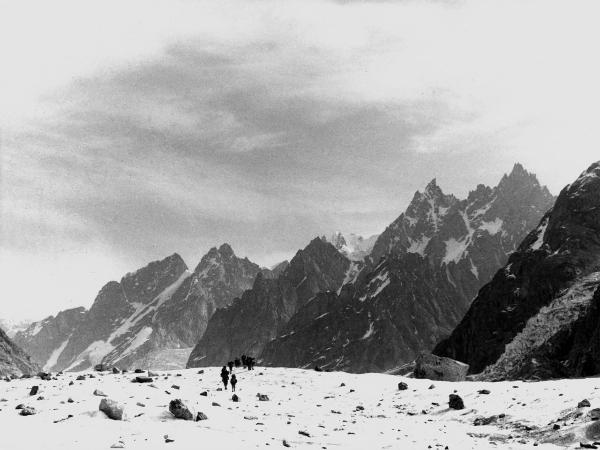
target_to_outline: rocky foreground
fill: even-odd
[[[203,372],[196,369],[155,373],[67,373],[42,380],[38,377],[0,382],[0,422],[2,426],[1,449],[98,449],[121,448],[133,449],[246,448],[364,448],[466,449],[539,447],[596,448],[593,443],[600,440],[600,404],[600,378],[538,382],[434,382],[381,374],[328,373],[295,369],[261,368],[249,372],[237,369],[239,401],[232,401],[232,391],[221,391],[219,368],[206,368]],[[174,414],[191,419],[177,419]],[[137,376],[141,382],[132,382]]]

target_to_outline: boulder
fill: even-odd
[[[462,398],[458,395],[454,394],[450,394],[449,397],[449,408],[457,410],[460,410],[465,408]]]
[[[444,381],[464,381],[469,369],[469,365],[446,357],[441,357],[428,353],[423,352],[417,357],[415,365],[414,374],[415,378],[421,378]]]
[[[232,398],[231,398],[233,402],[239,402],[239,397],[235,394],[233,394]]]
[[[153,378],[145,376],[137,376],[131,381],[138,383],[149,383],[153,382]]]
[[[182,401],[181,399],[176,399],[169,402],[169,410],[174,417],[178,419],[187,420],[194,420],[194,417],[192,413],[188,408]]]
[[[257,396],[259,401],[269,401],[269,397],[265,394],[260,394],[260,392]]]
[[[408,389],[408,387],[407,383],[403,382],[399,382],[401,383],[398,383],[398,390],[403,391]]]
[[[39,385],[38,387],[37,385],[32,387],[29,393],[30,396],[33,396],[37,394],[39,390]]]
[[[578,408],[590,407],[591,405],[589,401],[590,400],[584,399],[578,403]]]
[[[124,416],[124,407],[115,401],[108,398],[103,398],[100,402],[99,406],[99,410],[105,413],[107,417],[113,420],[123,420]]]
[[[196,416],[196,421],[207,420],[208,418],[204,413],[200,412],[198,412]]]

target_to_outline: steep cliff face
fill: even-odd
[[[299,310],[277,338],[267,344],[261,358],[267,364],[277,366],[301,366],[320,365],[327,368],[361,372],[387,370],[412,360],[420,351],[432,349],[436,343],[451,332],[467,310],[478,289],[488,281],[530,229],[534,228],[554,200],[546,188],[541,186],[535,177],[517,164],[509,175],[505,175],[495,189],[479,185],[464,201],[443,193],[434,179],[423,192],[417,192],[408,208],[380,235],[360,272],[348,276],[337,300],[325,295],[324,305],[314,305],[317,298]]]
[[[0,376],[19,376],[25,374],[32,374],[39,371],[39,365],[33,361],[31,359],[24,351],[13,342],[10,339],[2,329],[0,329]]]
[[[488,367],[487,376],[497,378],[537,375],[546,377],[562,373],[578,373],[586,363],[581,362],[582,354],[577,356],[570,353],[571,346],[570,340],[580,322],[594,312],[593,299],[600,276],[600,163],[595,163],[572,184],[563,189],[554,206],[542,219],[538,227],[526,237],[503,269],[497,272],[492,281],[482,288],[464,318],[449,338],[441,342],[435,349],[436,354],[452,357],[471,365],[472,372],[477,373]],[[570,356],[561,359],[558,354]]]
[[[210,320],[206,331],[190,355],[187,367],[201,367],[223,364],[235,357],[244,354],[257,356],[262,350],[265,344],[276,336],[296,311],[318,292],[336,290],[342,285],[351,262],[330,244],[317,237],[304,249],[297,253],[278,278],[267,278],[261,274],[257,277],[251,290],[247,291],[229,307],[217,311]]]

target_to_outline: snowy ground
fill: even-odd
[[[588,411],[600,405],[600,379],[588,379],[527,383],[521,382],[486,383],[482,382],[449,383],[410,379],[390,375],[330,373],[301,370],[257,367],[253,372],[237,369],[239,404],[231,401],[231,391],[219,391],[219,368],[210,368],[200,375],[197,369],[162,372],[152,385],[131,383],[134,374],[94,373],[95,377],[75,382],[78,373],[63,374],[58,380],[42,381],[37,378],[0,382],[0,448],[9,450],[28,449],[107,449],[121,441],[126,449],[257,448],[283,448],[284,439],[291,448],[390,449],[440,449],[529,448],[536,444],[538,448],[559,448],[547,441],[575,448],[582,442],[600,441],[600,421],[591,422]],[[98,388],[124,405],[128,418],[124,421],[111,421],[98,408],[101,398],[92,394]],[[169,400],[180,398],[195,412],[201,410],[209,420],[194,422],[174,419],[168,411]],[[465,410],[449,410],[447,404],[449,394],[455,391],[464,399]],[[506,414],[491,425],[474,426],[475,418]],[[34,407],[38,414],[22,417],[15,408],[20,403]],[[40,392],[34,396],[28,396],[32,385],[40,385]],[[592,407],[578,408],[577,403],[588,398]],[[258,401],[256,393],[268,394],[269,402]],[[408,383],[408,390],[399,391],[397,386],[400,381]],[[490,395],[477,393],[483,389],[490,390]],[[208,397],[198,395],[207,389]],[[174,441],[166,443],[165,436]]]

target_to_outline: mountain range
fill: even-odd
[[[489,377],[518,376],[532,372],[531,364],[522,363],[508,369],[501,356],[529,320],[554,300],[584,296],[586,307],[572,319],[594,332],[593,314],[600,314],[600,306],[594,307],[596,275],[592,248],[595,228],[579,233],[588,216],[572,213],[575,199],[593,210],[595,165],[570,186],[557,199],[518,163],[493,187],[479,185],[463,199],[444,193],[435,179],[415,194],[407,208],[380,234],[367,238],[338,232],[315,238],[289,260],[267,269],[236,255],[227,243],[211,249],[192,272],[177,253],[104,285],[89,309],[75,308],[33,323],[13,337],[17,348],[21,347],[45,370],[83,370],[100,363],[125,368],[153,366],[158,369],[180,367],[188,354],[187,367],[222,365],[243,353],[257,357],[260,363],[270,366],[309,367],[355,372],[388,371],[413,360],[418,353],[428,349],[469,363],[474,374],[488,369]],[[519,276],[526,266],[539,264],[547,258],[560,266],[544,283]],[[505,286],[499,281],[507,270],[518,279]],[[509,318],[491,307],[502,303],[509,312]],[[510,289],[518,291],[520,303],[505,296]],[[564,247],[562,259],[556,260],[556,250]],[[528,296],[538,291],[544,292],[532,301]],[[578,236],[564,234],[565,226]],[[557,359],[551,354],[544,354],[548,361]],[[575,255],[576,262],[564,262]]]

